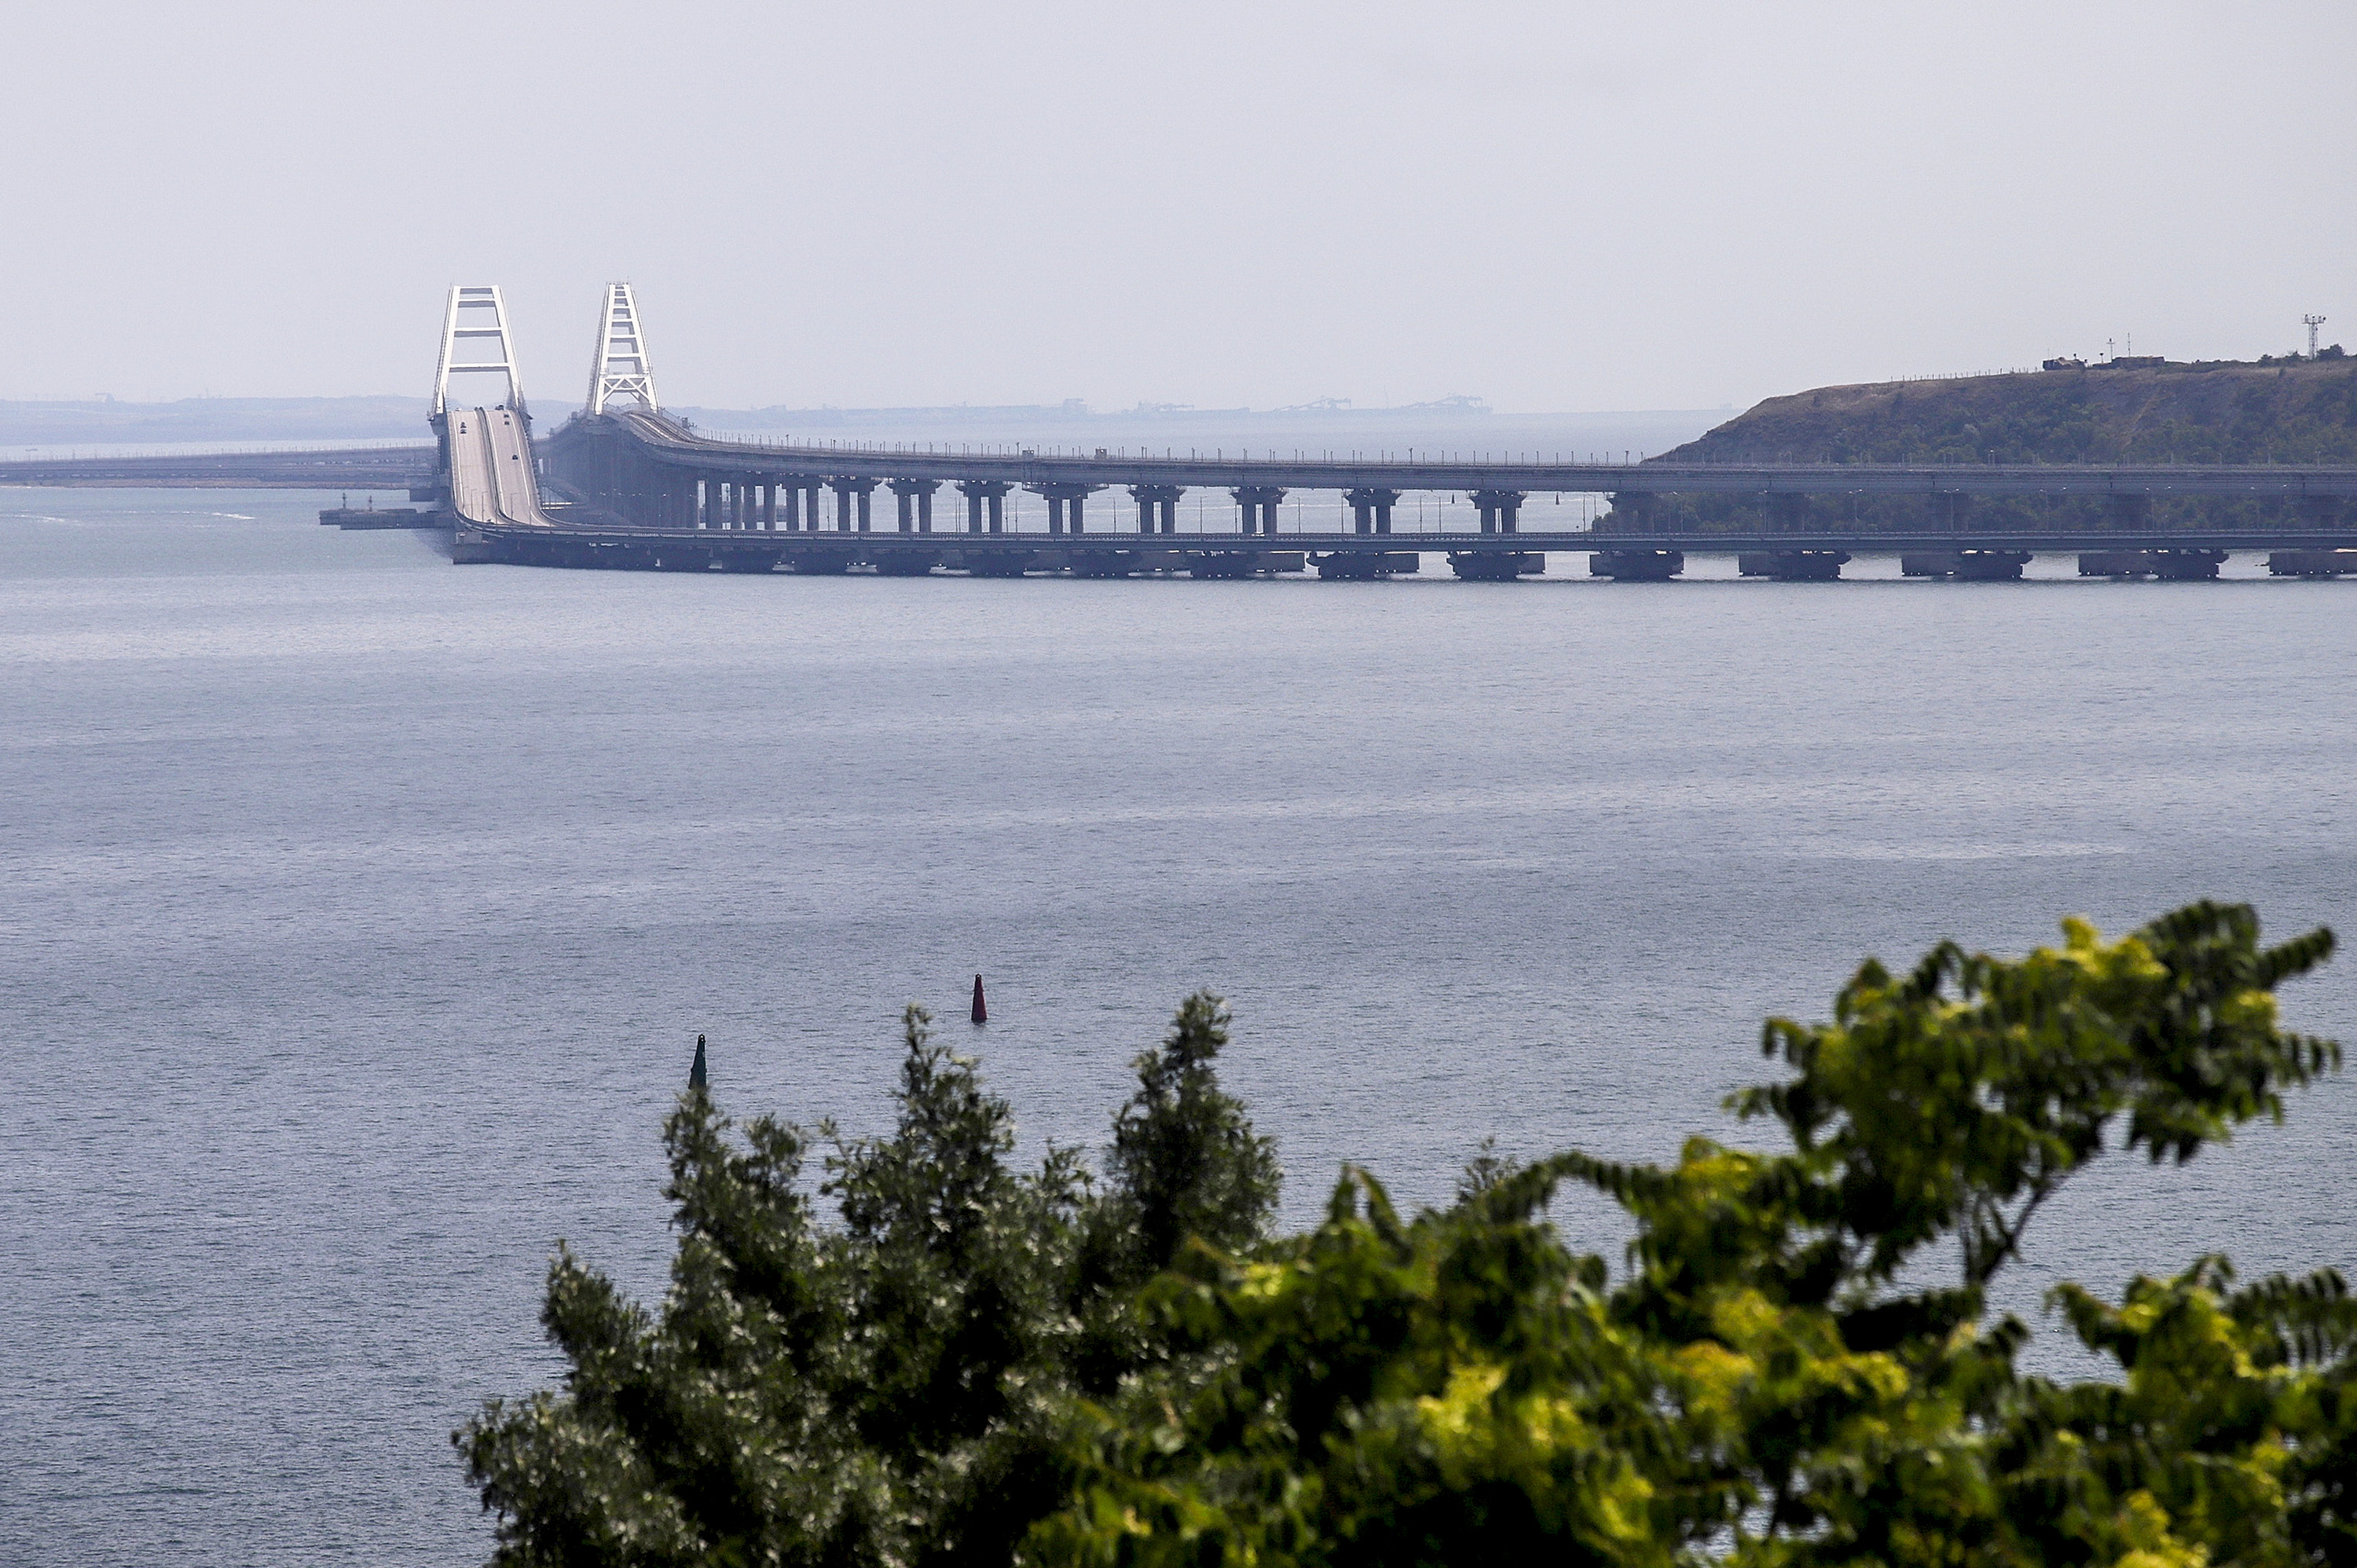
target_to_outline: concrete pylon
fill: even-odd
[[[660,411],[655,386],[630,284],[618,281],[608,285],[593,360],[587,411],[592,416],[603,413],[610,397],[632,396],[650,413]]]

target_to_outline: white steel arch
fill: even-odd
[[[524,410],[520,381],[500,291],[497,285],[453,285],[450,290],[433,400],[433,414],[438,418],[448,411],[450,377],[454,374],[500,373],[505,377],[508,393],[500,405],[522,413]],[[459,358],[461,341],[471,346],[495,339],[494,359]]]
[[[603,413],[609,398],[627,395],[635,398],[650,413],[660,412],[655,385],[631,286],[627,281],[608,285],[594,355],[587,413],[593,416]]]

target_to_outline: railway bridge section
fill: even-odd
[[[2231,550],[2264,550],[2285,569],[2322,575],[2357,567],[2357,467],[2320,466],[2070,465],[1904,466],[1802,464],[1492,462],[1414,450],[1377,457],[1218,453],[817,445],[712,438],[662,413],[632,293],[619,283],[608,288],[587,400],[545,443],[541,465],[564,521],[551,534],[485,530],[474,545],[490,559],[681,569],[920,575],[945,568],[992,576],[1048,570],[1098,576],[1174,570],[1217,577],[1314,567],[1321,575],[1366,578],[1417,570],[1425,553],[1443,553],[1459,576],[1504,579],[1543,571],[1548,553],[1586,552],[1597,575],[1655,579],[1677,575],[1687,553],[1736,553],[1749,575],[1828,578],[1857,551],[1900,552],[1918,575],[2014,577],[2035,553],[2079,553],[2083,570],[2122,575],[2208,576]],[[1917,534],[1805,527],[1791,500],[1814,495],[1931,497],[1940,526]],[[1973,499],[2024,495],[2092,498],[2101,501],[2102,527],[2007,534],[1971,526]],[[2190,532],[2153,526],[2152,501],[2183,496],[2289,500],[2280,527]],[[1670,494],[1744,495],[1760,499],[1760,526],[1747,532],[1700,534],[1647,526],[1651,499]],[[1522,511],[1534,496],[1604,495],[1636,523],[1610,532],[1529,530]],[[1469,529],[1413,529],[1395,522],[1404,498],[1432,493],[1464,497],[1475,520]],[[1282,504],[1306,492],[1334,496],[1344,527],[1286,530]],[[1039,498],[1031,527],[1017,527],[1008,501],[1018,491]],[[1182,527],[1181,500],[1198,497],[1196,526]],[[1220,527],[1200,521],[1208,496]]]

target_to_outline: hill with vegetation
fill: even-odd
[[[2311,359],[2088,367],[1937,380],[1824,387],[1769,400],[1652,462],[1773,461],[1876,464],[2065,463],[2357,463],[2357,362],[2334,347]],[[1785,524],[1835,523],[1908,527],[1932,521],[1930,499],[1824,497],[1808,498],[1806,509],[1779,508]],[[1750,528],[1760,523],[1764,502],[1750,497],[1665,497],[1653,503],[1655,522],[1704,530]],[[1975,499],[1970,514],[1975,526],[2101,521],[2101,501]],[[2154,506],[2155,522],[2260,521],[2286,502],[2169,500]],[[1636,526],[1633,508],[1622,507],[1604,525]]]

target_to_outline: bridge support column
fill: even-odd
[[[1248,535],[1255,534],[1275,535],[1277,532],[1277,510],[1287,493],[1280,487],[1239,487],[1231,491],[1240,509],[1242,532]]]
[[[856,511],[857,532],[872,532],[872,494],[879,481],[874,478],[834,478],[825,482],[836,494],[836,529],[838,532],[855,531],[854,516]]]
[[[1354,532],[1361,534],[1387,533],[1391,532],[1391,510],[1400,496],[1396,490],[1375,488],[1358,488],[1346,492],[1353,512]]]
[[[967,532],[1004,532],[1004,498],[1013,487],[1010,482],[1000,480],[958,480],[956,487],[967,502]]]
[[[889,481],[888,487],[896,496],[898,506],[898,529],[902,532],[917,532],[930,533],[931,530],[931,497],[941,481],[927,479],[900,478]]]
[[[1498,489],[1487,489],[1471,492],[1479,511],[1480,532],[1516,532],[1519,507],[1524,498],[1523,492]]]
[[[778,531],[778,485],[772,480],[762,487],[764,511],[764,530],[774,532]]]
[[[1159,531],[1166,533],[1175,532],[1176,508],[1183,490],[1182,487],[1156,485],[1135,485],[1129,488],[1137,506],[1139,534],[1154,534],[1159,524]]]
[[[1049,532],[1080,534],[1085,532],[1084,508],[1086,497],[1100,486],[1065,482],[1039,484],[1029,487],[1046,500],[1049,511]]]

